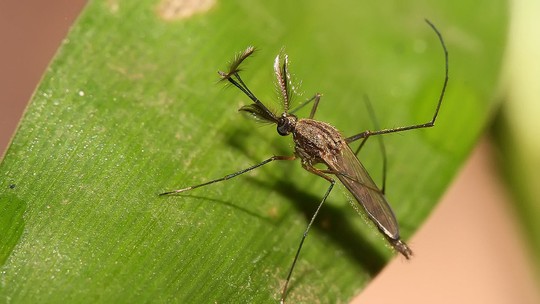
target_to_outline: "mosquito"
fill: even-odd
[[[448,52],[441,33],[427,18],[426,23],[430,26],[437,36],[444,52],[445,66],[444,81],[432,119],[426,123],[372,131],[368,130],[346,138],[334,127],[327,123],[313,119],[322,95],[318,93],[295,108],[289,111],[292,90],[288,66],[288,56],[282,53],[277,55],[274,62],[274,69],[277,85],[284,110],[281,115],[276,114],[264,105],[251,91],[240,77],[240,65],[256,51],[253,47],[249,47],[243,52],[237,55],[230,64],[227,72],[218,71],[221,80],[229,82],[240,90],[253,102],[241,107],[239,111],[246,112],[257,120],[277,125],[277,133],[282,136],[292,135],[295,146],[293,155],[287,156],[273,156],[255,165],[220,178],[196,185],[176,190],[161,193],[160,196],[177,194],[233,178],[275,161],[289,161],[299,158],[304,169],[328,181],[330,184],[306,228],[300,241],[283,287],[281,291],[281,304],[285,301],[290,280],[306,237],[320,210],[336,183],[335,176],[341,182],[359,204],[369,220],[374,224],[392,247],[407,259],[411,259],[413,252],[409,247],[400,237],[398,222],[384,194],[384,180],[382,189],[379,189],[357,157],[357,153],[370,136],[380,135],[418,129],[434,127],[444,96],[448,81]],[[298,118],[294,113],[309,103],[313,103],[310,114],[308,118]],[[351,149],[349,144],[362,138],[360,146],[354,153]],[[325,165],[327,169],[319,169],[315,167],[316,163]]]

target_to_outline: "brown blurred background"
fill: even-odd
[[[476,148],[471,157],[430,218],[409,242],[416,255],[410,262],[397,258],[378,276],[366,290],[352,302],[356,303],[540,303],[539,286],[533,278],[531,260],[520,232],[521,227],[516,223],[510,198],[498,174],[490,142],[484,139]],[[0,1],[0,151],[2,155],[36,86],[59,45],[85,3],[81,0],[64,0],[46,1],[31,0],[27,1]]]
[[[5,150],[25,108],[27,103],[53,55],[86,2],[81,0],[60,0],[46,1],[30,0],[26,1],[6,0],[0,0],[0,155],[3,155]]]

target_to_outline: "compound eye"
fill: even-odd
[[[291,131],[287,128],[286,124],[278,124],[277,129],[278,134],[282,136],[285,136],[289,134],[290,132]]]
[[[288,135],[293,131],[294,127],[296,121],[295,121],[294,117],[288,116],[287,117],[283,116],[278,119],[277,127],[277,131],[281,136],[285,136]]]

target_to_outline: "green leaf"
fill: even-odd
[[[450,85],[435,128],[385,136],[388,161],[387,196],[398,218],[405,241],[421,225],[471,149],[497,104],[490,100],[498,78],[504,36],[506,4],[502,1],[456,2],[435,5],[427,1],[412,3],[363,3],[344,1],[330,5],[322,1],[220,1],[190,12],[182,9],[205,4],[170,0],[159,3],[152,1],[90,1],[65,41],[34,96],[0,168],[0,263],[0,298],[14,302],[97,302],[276,303],[302,233],[329,183],[303,170],[298,162],[280,162],[267,165],[249,174],[173,197],[157,197],[160,192],[202,183],[253,165],[273,155],[290,155],[293,150],[291,138],[278,136],[274,127],[256,126],[236,113],[237,109],[251,102],[235,89],[223,89],[216,72],[225,67],[234,54],[253,44],[260,50],[244,67],[243,79],[260,99],[279,110],[272,78],[272,60],[284,45],[289,56],[293,78],[302,82],[296,104],[320,91],[323,95],[316,118],[331,123],[349,136],[372,127],[361,98],[369,94],[381,127],[391,127],[423,123],[431,118],[443,80],[444,63],[442,50],[433,31],[422,20],[428,17],[444,35],[450,54]],[[381,236],[352,210],[342,192],[332,192],[307,239],[291,281],[288,300],[292,303],[333,303],[347,301],[381,270],[392,255]],[[359,156],[377,182],[381,179],[382,157],[377,145],[368,143]],[[307,116],[309,108],[298,113]]]

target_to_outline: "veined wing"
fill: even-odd
[[[335,174],[342,183],[355,198],[362,207],[369,218],[388,239],[396,241],[400,239],[398,224],[394,214],[385,197],[376,185],[366,170],[349,147],[345,144],[341,153],[332,155],[330,159],[324,160],[329,169],[336,172]]]

